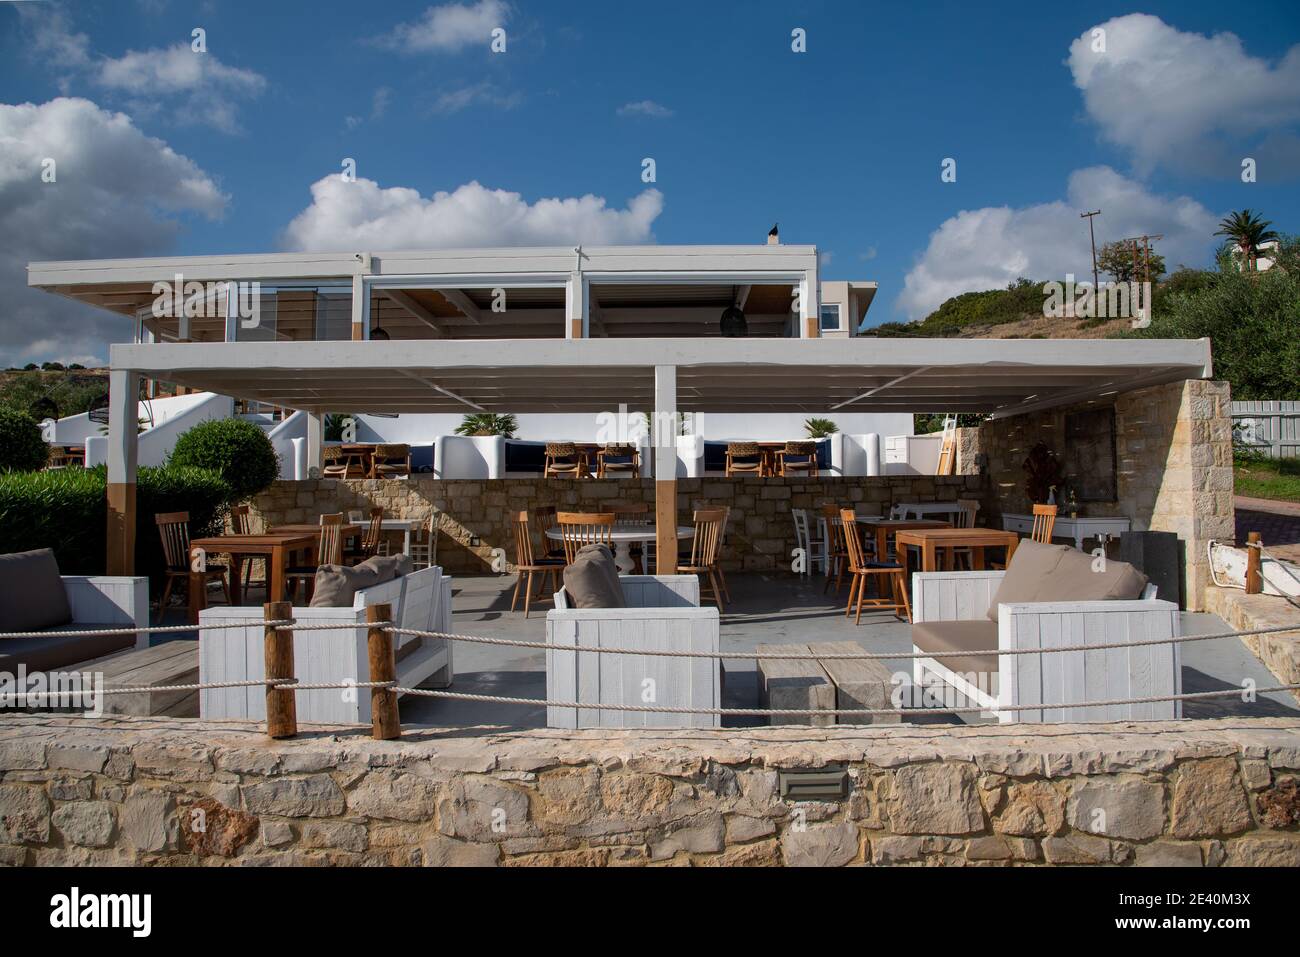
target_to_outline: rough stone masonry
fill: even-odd
[[[375,742],[357,728],[305,727],[296,739],[270,742],[258,724],[135,718],[100,719],[34,715],[0,717],[0,864],[135,864],[840,866],[845,865],[1300,865],[1300,721],[1276,718],[1023,727],[860,727],[666,731],[506,731],[492,728],[408,730],[400,741]],[[789,802],[780,797],[781,775],[843,767],[850,785],[841,801]]]

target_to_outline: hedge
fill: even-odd
[[[45,472],[0,474],[0,553],[53,548],[62,574],[105,574],[106,553],[106,473],[103,466],[91,469],[67,469]],[[137,477],[136,575],[148,575],[156,588],[161,583],[165,565],[154,515],[161,512],[188,511],[191,535],[219,534],[224,526],[227,504],[231,497],[230,487],[218,474],[205,470],[173,467],[157,468],[141,467]]]
[[[34,418],[25,412],[0,405],[0,472],[18,472],[33,471],[43,468],[48,462],[49,449],[43,439],[40,427]]]
[[[253,423],[237,419],[216,419],[200,423],[180,435],[168,461],[168,465],[208,469],[218,472],[231,488],[232,502],[242,502],[265,490],[279,476],[279,460],[271,442],[264,431]]]

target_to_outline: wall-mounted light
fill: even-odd
[[[720,319],[720,332],[722,337],[746,337],[748,333],[747,321],[744,312],[738,306],[733,305],[726,308],[722,313]]]

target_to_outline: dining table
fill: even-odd
[[[190,543],[191,569],[196,567],[193,561],[197,554],[203,555],[203,561],[197,566],[200,571],[206,562],[206,555],[223,554],[230,556],[231,562],[229,585],[232,605],[241,604],[241,570],[243,560],[252,557],[265,557],[268,571],[267,602],[284,601],[287,570],[291,555],[299,551],[308,553],[308,562],[312,561],[319,539],[319,526],[300,526],[310,531],[270,531],[262,533],[228,534],[192,539]],[[206,591],[202,575],[196,571],[190,574],[190,607],[191,621],[197,624],[199,611],[206,605]]]
[[[346,469],[346,478],[372,478],[374,467],[374,454],[377,447],[374,443],[345,443],[338,446],[343,458]]]
[[[870,516],[862,516],[857,519],[857,524],[867,531],[874,534],[876,561],[884,561],[888,553],[888,543],[890,536],[896,536],[901,531],[949,528],[953,526],[951,522],[933,519],[893,519]]]
[[[951,565],[951,548],[970,548],[973,569],[981,571],[984,567],[984,550],[988,547],[1005,547],[1008,564],[1020,540],[1016,533],[1002,530],[976,527],[964,528],[948,527],[944,528],[916,529],[898,531],[895,535],[896,546],[901,551],[909,546],[917,547],[920,554],[921,572],[939,571],[937,557],[942,550],[948,554],[945,564]]]
[[[646,553],[646,544],[656,541],[656,530],[655,525],[623,523],[612,526],[609,536],[610,542],[614,545],[616,566],[620,575],[632,574],[636,571],[637,563],[631,552],[631,545],[638,542],[642,544],[642,554]],[[694,538],[694,526],[678,526],[677,531],[678,542]],[[551,541],[563,542],[563,533],[559,525],[546,530],[546,538]]]

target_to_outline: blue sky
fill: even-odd
[[[1228,209],[1250,206],[1290,233],[1300,230],[1300,7],[1293,2],[1096,4],[784,2],[630,4],[480,0],[458,4],[119,0],[110,2],[4,4],[0,11],[0,283],[13,296],[0,362],[105,357],[104,340],[122,336],[112,317],[23,291],[14,264],[34,259],[261,251],[284,248],[366,248],[545,241],[761,242],[775,220],[785,242],[815,243],[825,256],[823,278],[876,279],[881,289],[868,323],[920,317],[954,292],[1089,269],[1083,208],[1103,207],[1098,239],[1161,231],[1169,263],[1208,264],[1214,223]],[[359,191],[335,189],[343,158],[356,159]],[[39,162],[62,157],[58,192],[39,182]],[[491,25],[506,29],[506,52],[489,50]],[[1240,161],[1257,159],[1257,182],[1241,182]],[[604,199],[555,208],[537,202],[588,196]],[[940,182],[941,161],[956,159],[957,182]],[[1107,29],[1105,51],[1087,49],[1095,27]],[[195,27],[206,30],[206,54],[189,50]],[[794,28],[806,30],[807,53],[791,51]],[[656,162],[656,183],[641,181],[644,157]],[[519,197],[468,192],[469,182]],[[52,106],[60,96],[78,98],[78,108]]]

